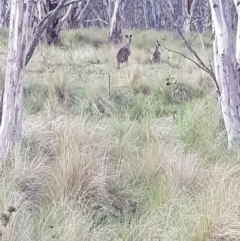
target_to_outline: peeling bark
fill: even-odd
[[[240,146],[240,117],[239,113],[240,109],[240,86],[237,70],[237,62],[234,51],[234,45],[232,36],[233,36],[231,25],[231,16],[230,5],[229,1],[221,0],[209,0],[210,2],[212,17],[215,33],[214,49],[214,53],[215,69],[216,75],[219,79],[218,81],[220,85],[221,92],[220,96],[220,100],[221,108],[226,129],[228,140],[228,147]]]
[[[16,143],[20,141],[21,135],[22,123],[23,89],[23,75],[25,64],[25,52],[27,35],[28,19],[28,0],[11,0],[11,13],[10,20],[9,39],[8,43],[7,64],[5,79],[4,93],[3,102],[2,115],[2,119],[0,129],[0,157],[5,158],[11,145]]]
[[[234,3],[237,11],[238,19],[237,29],[236,40],[236,57],[238,65],[239,76],[240,74],[240,0],[234,0]]]

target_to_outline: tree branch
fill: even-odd
[[[67,3],[62,6],[64,8],[72,4],[78,3],[84,1],[82,0],[74,0],[72,1],[71,1]]]
[[[72,3],[70,6],[69,4],[69,7],[66,13],[60,21],[62,25],[68,17],[71,11],[72,11],[73,5]]]
[[[195,61],[189,57],[175,50],[170,49],[162,45],[163,47],[164,48],[170,52],[175,53],[189,60],[199,67],[200,68],[206,72],[207,70],[203,67],[200,65]]]
[[[66,3],[66,0],[60,0],[56,8],[47,14],[39,23],[36,28],[36,31],[35,31],[33,40],[30,46],[26,56],[25,65],[26,67],[29,62],[31,58],[38,43],[40,37],[43,32],[47,27],[57,16],[60,11],[66,7],[72,4],[79,2],[83,0],[76,0],[70,1]]]
[[[202,47],[208,59],[208,61],[210,69],[211,72],[214,73],[213,68],[211,63],[210,58],[205,48],[202,37],[196,25],[196,23],[194,23],[196,29],[201,42]],[[216,80],[216,77],[214,74],[215,78]]]
[[[180,30],[176,25],[175,28],[178,33],[184,42],[185,45],[188,49],[194,56],[197,59],[203,70],[205,69],[205,73],[206,72],[210,75],[214,82],[216,87],[216,92],[217,90],[218,95],[220,95],[220,89],[216,79],[216,77],[213,71],[211,66],[210,65],[210,70],[201,59],[197,53],[193,49]]]
[[[217,82],[217,80],[211,65],[210,64],[210,68],[205,64],[196,52],[191,46],[189,42],[186,39],[178,26],[179,25],[174,22],[174,17],[173,8],[170,2],[165,0],[165,4],[166,4],[168,9],[170,10],[170,14],[165,12],[164,13],[166,14],[164,14],[166,18],[170,19],[171,22],[173,27],[177,32],[181,38],[183,40],[184,44],[188,49],[194,56],[197,59],[198,63],[197,62],[182,54],[176,51],[174,52],[178,54],[179,54],[183,57],[187,58],[211,76],[212,80],[213,80],[216,87],[216,91],[219,96],[221,94],[219,86]]]
[[[85,5],[77,18],[77,21],[80,21],[82,17],[83,14],[87,8],[89,4],[90,0],[87,0],[87,1]]]
[[[107,25],[109,25],[109,23],[101,19],[94,19],[90,20],[85,20],[82,22],[88,22],[99,21],[105,23]]]

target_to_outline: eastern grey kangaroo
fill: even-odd
[[[130,36],[126,35],[127,40],[127,44],[122,47],[118,52],[116,58],[117,58],[118,68],[120,68],[120,64],[126,62],[126,66],[128,63],[128,57],[130,56],[131,52],[131,47],[132,33]]]
[[[160,63],[161,59],[161,51],[160,46],[161,46],[159,42],[158,41],[157,39],[156,44],[155,51],[153,55],[153,62],[158,63]]]

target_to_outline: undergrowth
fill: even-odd
[[[157,38],[162,45],[191,56],[176,35],[167,32],[124,30],[124,33],[133,33],[132,50],[128,65],[117,71],[116,54],[119,47],[107,43],[107,30],[81,29],[62,33],[60,46],[50,47],[38,46],[34,55],[26,69],[24,87],[24,107],[22,141],[10,154],[1,173],[0,180],[0,210],[1,214],[0,240],[100,240],[172,240],[196,241],[219,240],[240,240],[239,192],[239,152],[226,152],[226,136],[222,119],[217,106],[217,100],[210,77],[205,73],[187,60],[163,48],[161,64],[154,64],[151,60]],[[192,43],[202,57],[208,61],[197,37]],[[5,49],[7,36],[5,32],[0,38],[1,48]],[[207,45],[210,41],[210,36],[204,33],[203,40]],[[5,60],[3,55],[0,61],[2,67]],[[211,50],[207,47],[207,52],[211,55]],[[0,70],[3,76],[4,68]]]

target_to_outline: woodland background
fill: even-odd
[[[25,70],[24,79],[24,101],[22,138],[20,144],[9,154],[0,176],[0,211],[1,217],[0,240],[16,241],[87,240],[120,240],[139,241],[152,240],[177,241],[240,240],[240,181],[239,150],[226,151],[227,141],[223,120],[218,107],[218,99],[214,85],[209,74],[184,57],[172,51],[176,51],[194,60],[193,55],[185,45],[177,30],[181,31],[190,45],[207,65],[213,63],[211,16],[208,1],[201,0],[191,1],[170,1],[175,20],[171,19],[172,13],[166,6],[166,1],[143,0],[119,1],[121,14],[116,14],[116,24],[111,24],[111,19],[116,1],[87,0],[63,9],[42,32],[39,42]],[[38,5],[30,0],[28,48],[41,28],[41,22],[56,6],[56,1],[38,1]],[[9,11],[8,0],[3,0],[0,10],[0,84],[3,89],[8,37]],[[133,33],[131,54],[128,65],[117,71],[116,54],[122,45],[121,36]],[[152,57],[157,39],[161,43],[162,57],[160,64],[152,63]],[[237,12],[232,4],[232,30],[236,30]]]

